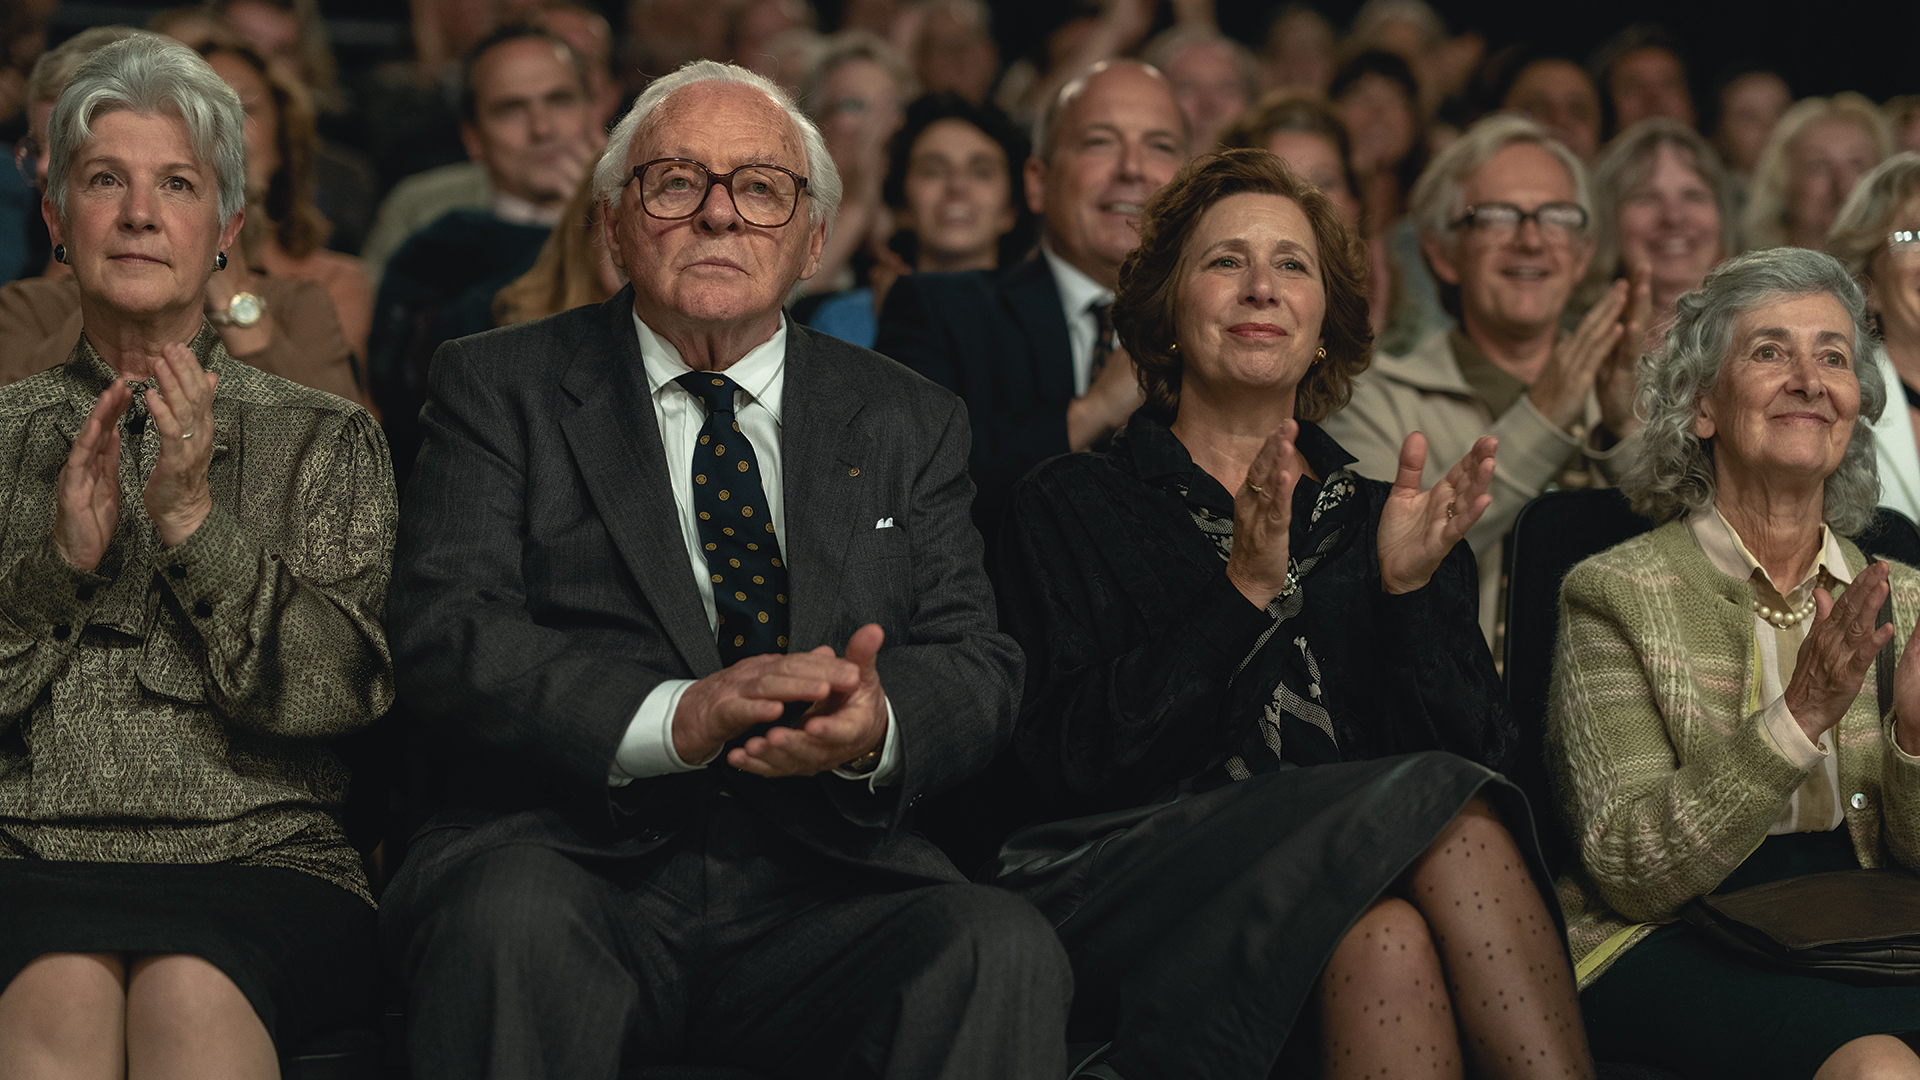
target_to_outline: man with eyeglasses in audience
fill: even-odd
[[[1072,972],[1048,922],[1012,893],[972,884],[906,821],[915,802],[984,766],[1011,735],[1022,676],[1019,647],[998,630],[969,504],[967,414],[959,399],[880,356],[786,320],[781,307],[796,282],[816,272],[842,186],[817,127],[768,79],[733,65],[699,60],[650,85],[616,129],[592,177],[610,253],[632,282],[609,302],[445,344],[434,357],[422,448],[402,518],[387,616],[401,695],[427,728],[448,794],[383,897],[383,937],[407,984],[412,1072],[419,1079],[611,1077],[634,1065],[734,1066],[785,1076],[1052,1080],[1066,1074],[1065,1022]]]
[[[1615,283],[1570,332],[1562,332],[1562,318],[1593,252],[1592,204],[1586,170],[1571,151],[1532,120],[1500,115],[1477,123],[1432,162],[1413,187],[1411,213],[1421,232],[1422,253],[1454,325],[1430,333],[1403,356],[1379,355],[1355,383],[1351,402],[1322,426],[1358,459],[1353,467],[1364,476],[1391,481],[1396,476],[1402,441],[1416,429],[1427,438],[1429,485],[1485,434],[1500,439],[1491,505],[1467,536],[1480,565],[1482,628],[1492,646],[1500,603],[1503,539],[1524,503],[1551,486],[1580,487],[1602,484],[1621,443],[1638,429],[1631,412],[1636,359],[1651,296],[1643,279]]]

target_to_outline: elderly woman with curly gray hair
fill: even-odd
[[[1820,872],[1895,864],[1920,870],[1920,755],[1920,664],[1912,632],[1920,612],[1920,572],[1867,558],[1847,537],[1867,525],[1879,496],[1870,423],[1886,406],[1887,392],[1872,357],[1864,295],[1842,266],[1826,254],[1782,247],[1729,260],[1681,299],[1662,348],[1641,360],[1638,409],[1647,422],[1641,444],[1620,483],[1638,512],[1665,524],[1577,566],[1565,580],[1547,739],[1560,801],[1581,857],[1560,884],[1590,1038],[1598,1058],[1648,1063],[1693,1077],[1920,1077],[1920,1059],[1896,1034],[1920,1028],[1920,987],[1864,987],[1760,969],[1718,951],[1677,916],[1694,897]],[[1884,714],[1870,677],[1883,644],[1898,637],[1892,708]],[[1891,625],[1878,618],[1890,593]]]
[[[234,361],[204,311],[208,280],[222,270],[245,217],[243,112],[238,97],[196,53],[145,34],[102,47],[83,62],[53,108],[45,218],[80,291],[83,325],[64,364],[0,388],[0,732],[0,1077],[276,1077],[278,1047],[347,1023],[370,997],[374,920],[368,881],[338,819],[348,777],[326,742],[373,720],[392,700],[392,669],[381,623],[396,518],[390,462],[379,428],[361,407]]]

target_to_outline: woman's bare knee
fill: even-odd
[[[229,977],[212,963],[193,955],[170,954],[141,957],[129,969],[127,1003],[128,1075],[133,1080],[202,1076],[269,1078],[278,1076],[277,1056],[270,1036],[245,995]]]
[[[49,953],[30,962],[0,994],[0,1074],[25,1077],[118,1077],[124,1068],[125,970],[118,956],[106,954]]]
[[[1891,1035],[1870,1035],[1851,1040],[1827,1058],[1815,1075],[1814,1080],[1915,1080],[1920,1077],[1920,1057],[1901,1040]]]

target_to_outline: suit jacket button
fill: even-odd
[[[62,623],[52,627],[52,637],[57,641],[65,641],[71,634],[70,625]]]
[[[212,609],[209,603],[204,600],[195,602],[193,609],[193,613],[196,617],[204,619],[210,617],[212,613]]]
[[[1860,810],[1865,808],[1867,804],[1867,796],[1863,793],[1854,793],[1849,800],[1851,807],[1856,810]]]

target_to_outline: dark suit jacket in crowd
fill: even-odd
[[[896,717],[904,767],[898,786],[871,794],[866,783],[832,776],[765,780],[724,766],[639,780],[617,790],[606,783],[616,748],[642,699],[664,679],[705,677],[722,666],[693,577],[668,477],[690,463],[665,459],[636,336],[630,287],[607,303],[448,343],[434,357],[423,448],[405,500],[388,612],[401,696],[429,733],[427,750],[444,765],[447,806],[415,842],[409,869],[434,877],[466,853],[524,841],[595,859],[638,857],[660,845],[724,788],[792,837],[831,858],[928,880],[959,880],[950,861],[900,822],[912,802],[983,767],[1010,735],[1021,682],[1021,653],[996,627],[979,536],[969,521],[966,411],[955,397],[876,354],[790,323],[782,413],[782,460],[793,652],[827,644],[841,651],[853,630],[872,620],[887,632],[877,665]]]
[[[1075,390],[1067,323],[1048,262],[1038,255],[1003,272],[979,271],[904,276],[892,287],[881,313],[875,349],[962,396],[974,427],[970,469],[979,490],[975,519],[989,540],[996,538],[999,520],[1014,483],[1042,460],[1069,451],[1065,416]]]

